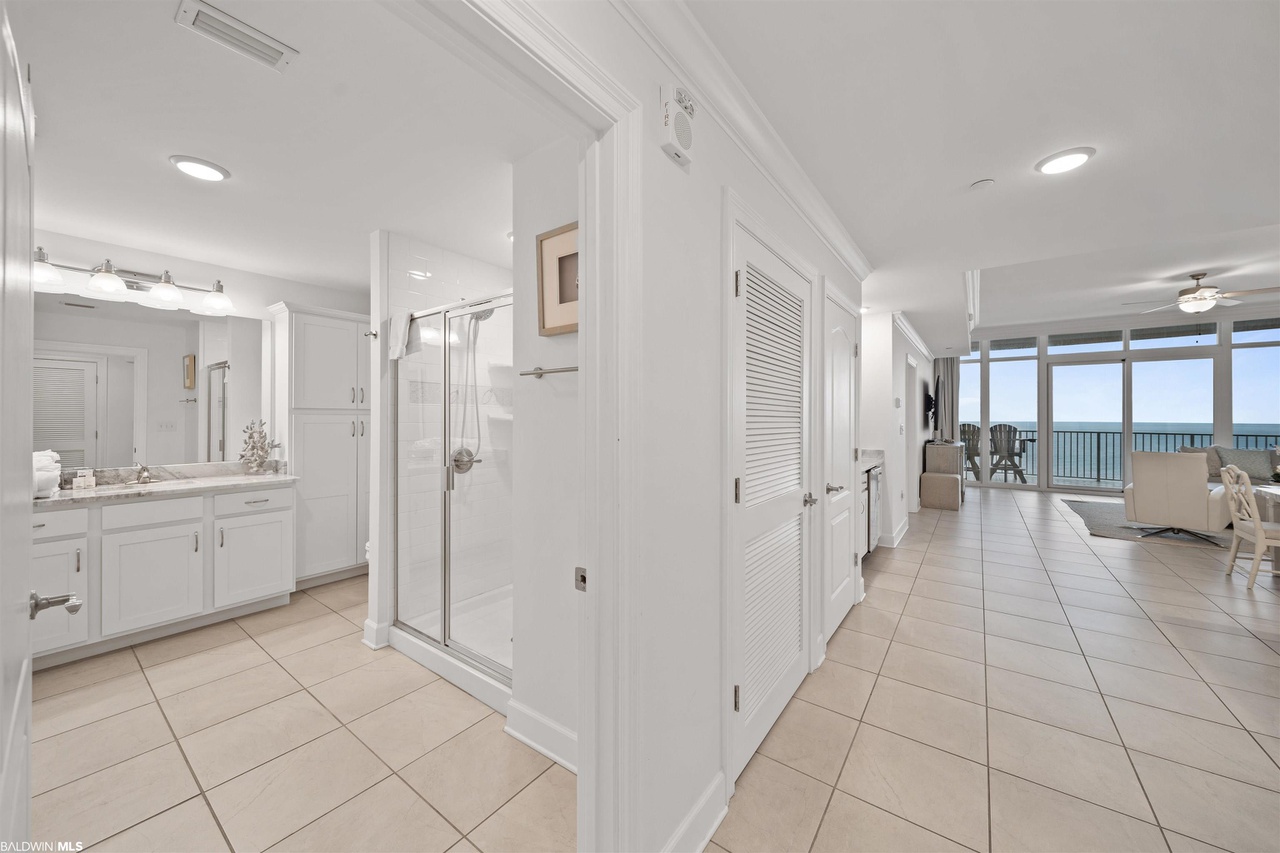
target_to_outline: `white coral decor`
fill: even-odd
[[[272,449],[280,446],[279,442],[270,440],[267,435],[265,428],[265,421],[251,420],[250,424],[242,430],[246,435],[244,447],[240,455],[240,460],[246,463],[250,473],[262,473],[270,455]]]

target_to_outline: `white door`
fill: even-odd
[[[291,590],[294,586],[294,541],[293,512],[280,511],[216,520],[214,550],[214,606],[219,608]]]
[[[201,612],[203,608],[204,550],[208,544],[202,541],[203,522],[196,521],[154,528],[102,535],[101,578],[101,610],[103,637],[157,625]]]
[[[38,543],[33,546],[31,564],[31,587],[46,597],[73,594],[84,601],[88,596],[87,538],[81,537],[75,539]],[[89,609],[83,607],[73,615],[61,606],[42,612],[32,626],[32,653],[39,653],[86,641],[89,634]]]
[[[8,22],[0,10],[5,59],[0,86],[0,192],[4,201],[0,227],[0,402],[0,530],[0,840],[17,843],[28,839],[30,823],[29,798],[31,672],[30,629],[26,601],[31,590],[29,570],[31,551],[31,487],[32,407],[31,361],[33,353],[33,299],[30,279],[31,261],[30,107]]]
[[[860,598],[860,570],[858,555],[861,486],[856,479],[855,446],[855,401],[857,324],[854,315],[832,300],[827,300],[825,331],[826,388],[825,393],[825,472],[823,525],[825,565],[823,588],[823,635],[829,639],[850,609]]]
[[[290,472],[300,477],[297,485],[297,577],[302,578],[357,564],[358,470],[357,462],[358,416],[353,413],[299,414],[294,416],[293,439],[293,457],[290,461]]]
[[[97,463],[98,425],[97,405],[98,397],[98,363],[94,361],[38,357],[33,359],[33,447],[34,451],[51,450],[58,452],[64,468],[95,467]]]
[[[732,302],[732,455],[736,485],[731,517],[730,610],[730,667],[735,687],[730,770],[735,779],[794,693],[808,671],[806,652],[807,611],[804,605],[810,568],[808,475],[809,282],[739,226],[735,234],[736,295]]]
[[[329,409],[356,408],[360,381],[357,377],[358,354],[355,342],[355,323],[347,320],[296,313],[293,318],[293,348],[291,361],[293,376],[292,405],[296,408]]]

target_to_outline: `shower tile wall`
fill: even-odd
[[[399,363],[398,590],[398,617],[434,637],[439,637],[440,609],[441,475],[443,460],[440,435],[445,392],[438,348],[418,353]],[[390,236],[390,310],[417,311],[503,292],[511,288],[511,271],[394,234]],[[485,472],[483,463],[472,470],[471,495],[485,498],[454,522],[455,559],[466,563],[465,583],[454,588],[454,600],[481,595],[510,583],[511,547],[511,478]],[[483,341],[493,330],[485,329],[476,365],[481,387],[481,421],[483,430],[491,414],[510,413],[510,378],[503,382],[490,379]],[[483,433],[485,448],[510,448],[509,425],[505,443],[500,433]],[[505,395],[507,406],[502,410],[500,399]],[[499,386],[489,394],[485,387]]]

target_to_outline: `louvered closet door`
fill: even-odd
[[[736,777],[778,717],[807,672],[804,637],[807,623],[805,601],[808,580],[810,509],[805,506],[810,425],[808,415],[809,283],[741,228],[735,239],[735,267],[740,271],[734,304],[733,435],[735,474],[739,481],[731,526],[734,551],[731,572],[731,668],[737,688],[732,772]]]
[[[33,410],[34,414],[33,451],[53,450],[59,453],[63,469],[95,466],[97,438],[97,362],[35,357],[33,371]]]

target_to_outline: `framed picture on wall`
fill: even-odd
[[[578,223],[574,222],[538,235],[537,240],[539,332],[542,337],[578,332],[579,273]]]

